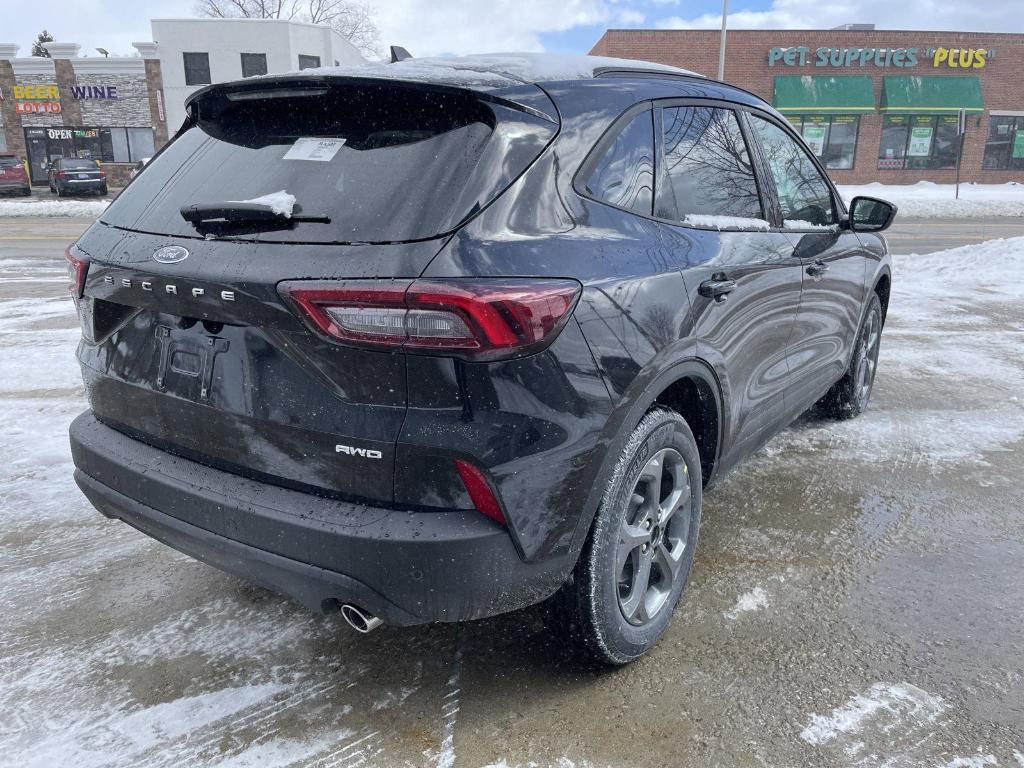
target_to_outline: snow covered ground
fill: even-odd
[[[204,566],[96,513],[75,489],[67,442],[67,424],[85,405],[73,355],[78,335],[59,254],[29,259],[0,242],[0,684],[0,765],[21,768],[329,766],[498,766],[815,765],[907,768],[981,765],[1024,766],[1024,665],[1019,629],[1024,623],[1024,531],[1019,513],[1024,407],[1024,237],[922,256],[898,257],[874,400],[866,414],[850,423],[805,419],[779,437],[708,495],[691,591],[666,639],[650,657],[617,673],[586,671],[563,662],[537,621],[516,616],[459,627],[385,628],[366,637]]]
[[[100,216],[110,203],[109,199],[104,198],[98,199],[94,198],[67,199],[52,199],[10,200],[0,199],[0,217],[27,217],[42,216],[83,217],[95,219]]]
[[[899,206],[899,215],[906,217],[940,218],[1008,216],[1024,216],[1024,183],[991,184],[961,183],[959,200],[955,196],[955,185],[922,181],[912,185],[885,185],[878,182],[864,185],[840,185],[839,190],[847,202],[859,195],[882,198]]]

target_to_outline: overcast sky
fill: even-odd
[[[717,27],[720,23],[721,0],[369,0],[376,11],[383,44],[402,44],[416,55],[524,50],[586,53],[607,27]],[[827,28],[850,22],[872,22],[882,29],[911,29],[1024,32],[1024,0],[898,0],[731,0],[730,28]],[[131,42],[151,39],[149,18],[192,16],[194,0],[31,0],[22,0],[20,11],[4,13],[0,29],[0,41],[21,44],[21,55],[29,55],[30,42],[45,26],[58,41],[81,42],[83,55],[94,55],[97,46],[118,54],[134,54]],[[1,0],[6,5],[17,0]]]

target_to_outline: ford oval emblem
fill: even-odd
[[[153,259],[158,262],[166,264],[171,264],[180,262],[187,258],[190,252],[186,248],[179,246],[166,246],[158,249],[153,253]]]

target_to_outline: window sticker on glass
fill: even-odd
[[[346,139],[342,138],[299,138],[283,156],[283,160],[306,160],[326,162],[332,160],[338,151],[345,143]]]

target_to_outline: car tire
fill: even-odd
[[[619,665],[634,661],[655,645],[667,628],[689,578],[698,537],[702,498],[701,464],[696,442],[685,420],[674,411],[657,407],[645,416],[630,435],[615,466],[571,582],[554,599],[564,628],[571,628],[574,642],[585,654],[606,664]]]
[[[27,197],[31,196],[32,193],[31,188],[27,188],[22,191],[22,196]]]
[[[839,419],[850,419],[856,417],[865,410],[869,402],[876,372],[883,321],[880,299],[876,293],[872,293],[869,304],[857,336],[851,361],[844,375],[819,402],[819,407],[829,416]]]
[[[100,189],[99,193],[98,193],[100,197],[106,196],[108,193],[108,189],[107,185],[103,185]]]

